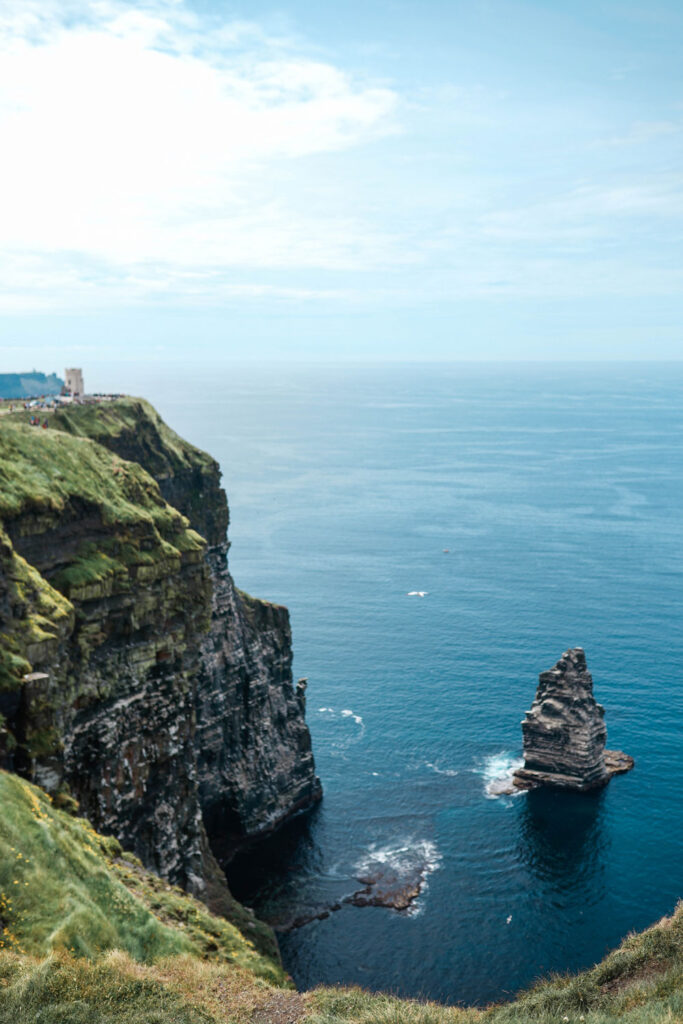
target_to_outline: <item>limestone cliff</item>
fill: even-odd
[[[290,633],[287,609],[241,595],[226,568],[228,509],[216,462],[175,435],[146,402],[123,400],[102,405],[72,408],[53,417],[49,430],[28,426],[21,415],[3,417],[0,430],[0,702],[5,765],[41,784],[65,803],[71,793],[97,828],[116,836],[162,876],[221,902],[221,877],[212,850],[225,861],[239,844],[320,798],[304,711],[303,690],[292,686]]]
[[[629,770],[633,765],[632,759],[620,752],[605,750],[607,732],[604,722],[604,707],[594,700],[592,677],[588,671],[583,649],[575,648],[566,651],[553,668],[540,674],[536,696],[522,723],[524,766],[515,772],[514,783],[518,788],[531,788],[542,785],[581,790],[597,788],[606,784],[612,775]]]

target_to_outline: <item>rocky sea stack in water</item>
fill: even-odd
[[[593,695],[593,679],[587,668],[585,654],[581,647],[566,651],[553,668],[540,674],[536,698],[522,723],[524,758],[524,766],[514,773],[514,785],[524,790],[543,785],[578,790],[588,790],[604,786],[614,774],[626,772],[633,767],[634,760],[623,752],[605,750],[606,734],[603,706],[597,703]]]

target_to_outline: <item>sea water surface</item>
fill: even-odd
[[[424,890],[410,912],[350,905],[279,936],[285,964],[299,986],[341,982],[455,1002],[480,1003],[509,996],[545,972],[590,966],[627,934],[672,911],[683,890],[681,787],[683,776],[683,366],[610,365],[225,368],[197,377],[172,372],[137,382],[176,430],[213,454],[222,465],[231,508],[231,567],[239,587],[290,607],[295,647],[295,676],[308,676],[308,719],[325,796],[321,806],[233,865],[229,876],[236,894],[277,925],[316,914],[360,888],[356,880],[371,864],[425,876]],[[597,794],[548,793],[493,798],[486,787],[521,755],[520,721],[533,698],[539,673],[575,644],[585,648],[597,699],[605,705],[609,744],[635,756],[636,769]]]

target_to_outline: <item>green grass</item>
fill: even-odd
[[[254,960],[254,951],[256,939],[263,948],[266,936],[272,936],[269,929],[238,905],[242,928],[251,932],[255,939],[246,940],[242,931],[224,917],[213,915],[201,901],[189,897],[181,888],[172,885],[145,869],[133,856],[124,854],[114,859],[112,866],[117,879],[154,914],[157,919],[173,930],[180,929],[183,936],[189,940],[194,954],[220,962],[236,963],[273,982],[280,983],[285,978],[279,965],[273,970],[273,965],[279,956],[276,946],[272,948],[273,957],[263,956]]]
[[[123,451],[127,446],[135,451],[135,460],[143,463],[149,473],[156,477],[168,476],[179,471],[199,467],[210,469],[217,465],[212,457],[183,439],[168,426],[149,402],[141,398],[129,397],[95,404],[64,406],[56,413],[40,413],[43,419],[47,416],[50,426],[47,432],[55,429],[80,437],[89,438],[114,451]],[[10,415],[12,421],[28,423],[33,412],[20,411]]]
[[[122,398],[95,404],[67,407],[47,416],[51,427],[41,433],[60,432],[91,439],[120,459],[137,463],[159,483],[166,498],[182,512],[196,529],[213,545],[224,542],[229,516],[225,495],[220,486],[220,469],[217,462],[207,453],[195,447],[171,430],[149,403],[140,398]],[[9,417],[14,422],[26,422],[31,414],[21,412]]]
[[[0,773],[0,1024],[115,1024],[210,1024],[214,1021],[248,1024],[254,1011],[273,1000],[296,998],[279,964],[257,952],[252,942],[227,920],[211,915],[203,904],[144,869],[136,858],[123,852],[117,841],[97,834],[88,823],[59,811],[42,791],[14,775]]]
[[[190,955],[169,958],[152,965],[140,965],[121,952],[112,952],[93,962],[81,960],[65,954],[55,954],[43,960],[0,953],[0,1024],[164,1024],[288,1024],[299,1017],[271,1017],[269,1011],[272,1006],[298,1005],[299,998],[296,993],[272,987],[245,969],[200,960]]]
[[[257,952],[252,942],[227,920],[211,915],[202,903],[146,871],[133,856],[123,853],[117,841],[98,835],[86,820],[74,818],[54,807],[48,796],[36,787],[14,775],[0,771],[0,949],[41,957],[59,951],[93,960],[112,948],[124,951],[134,960],[148,964],[173,955],[187,954],[249,969],[256,976],[277,984],[285,981],[281,967]]]
[[[206,1024],[207,1018],[200,1006],[194,1005],[148,971],[135,971],[130,961],[118,955],[103,958],[100,962],[93,964],[62,955],[53,956],[43,961],[0,955],[0,1024],[95,1024]]]
[[[58,431],[31,427],[9,416],[0,421],[0,519],[11,520],[19,516],[41,516],[43,521],[55,521],[64,514],[70,502],[78,501],[81,507],[90,507],[101,515],[103,524],[146,524],[160,535],[179,533],[189,525],[183,516],[165,502],[155,481],[141,466],[114,455],[89,438],[72,436]]]
[[[137,584],[144,586],[177,573],[183,564],[202,564],[206,544],[182,514],[165,501],[155,480],[137,463],[128,462],[88,438],[28,426],[20,413],[0,419],[0,605],[8,609],[0,621],[0,689],[18,685],[23,675],[50,658],[54,645],[64,631],[72,630],[77,609],[72,603],[129,591]],[[72,518],[85,523],[97,539],[84,539],[76,549],[63,550],[61,563],[45,578],[16,553],[9,535],[42,534],[61,527]],[[203,580],[197,579],[197,608],[204,600],[206,626],[209,620],[209,576],[205,570]],[[82,645],[84,657],[88,655],[86,633]]]
[[[0,524],[0,598],[9,610],[9,614],[0,625],[0,691],[14,688],[21,684],[22,676],[31,670],[29,656],[37,649],[54,644],[73,627],[74,609],[70,602],[31,566],[15,552],[10,540]]]

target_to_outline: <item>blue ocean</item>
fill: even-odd
[[[300,987],[339,982],[448,1001],[480,1004],[510,996],[543,974],[591,966],[632,929],[641,929],[672,910],[683,893],[683,818],[680,811],[683,766],[683,365],[451,365],[426,366],[225,368],[198,376],[174,371],[131,379],[128,390],[143,390],[173,427],[221,461],[231,509],[231,569],[240,588],[290,607],[295,649],[295,677],[308,677],[308,717],[325,800],[233,866],[229,877],[236,894],[282,929],[301,919],[309,922],[279,935],[285,965]],[[522,755],[520,722],[534,695],[538,677],[570,646],[584,646],[597,698],[605,706],[609,745],[635,757],[636,769],[598,793],[582,795],[545,792],[495,798],[488,787]],[[376,866],[423,881],[421,894],[407,911],[342,903]]]

